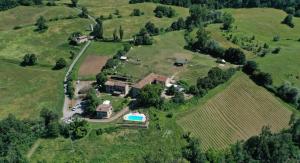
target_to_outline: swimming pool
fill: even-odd
[[[141,122],[145,122],[146,120],[146,116],[144,114],[136,113],[131,113],[124,115],[123,119],[129,121]]]

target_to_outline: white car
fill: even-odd
[[[74,107],[73,106],[72,111],[75,111],[77,109]]]

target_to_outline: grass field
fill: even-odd
[[[268,43],[272,49],[278,47],[282,48],[279,54],[270,54],[262,58],[258,57],[255,59],[259,64],[260,68],[264,71],[271,73],[274,79],[275,85],[280,85],[285,81],[289,81],[299,87],[300,87],[300,72],[299,68],[300,54],[300,43],[298,40],[300,37],[300,18],[294,18],[295,28],[291,28],[286,25],[280,23],[285,18],[286,14],[284,11],[273,9],[261,8],[263,9],[229,9],[225,11],[232,13],[236,20],[235,25],[237,25],[237,30],[234,30],[233,34],[250,36],[254,35],[257,41]],[[276,35],[280,35],[280,39],[278,42],[274,42],[272,38]]]
[[[24,68],[14,63],[8,63],[0,60],[0,77],[0,119],[5,118],[9,113],[13,114],[19,118],[30,118],[34,119],[38,117],[41,109],[45,107],[46,108],[53,109],[59,113],[61,112],[61,108],[63,97],[62,98],[63,92],[62,87],[63,75],[63,71],[53,71],[48,68],[42,68],[37,66]]]
[[[0,12],[0,31],[7,30],[12,30],[15,26],[19,26],[30,25],[34,24],[39,16],[43,16],[48,20],[52,18],[63,17],[64,17],[72,15],[73,16],[78,14],[78,11],[75,10],[68,7],[62,6],[54,6],[50,7],[44,6],[19,6],[17,7],[9,10],[3,11]]]
[[[66,59],[70,58],[70,50],[78,51],[79,47],[71,47],[68,43],[68,38],[71,33],[77,31],[87,32],[86,30],[89,23],[89,19],[74,19],[70,20],[62,20],[48,23],[49,29],[43,33],[39,33],[34,31],[35,27],[28,27],[17,30],[10,30],[4,31],[0,33],[0,38],[4,38],[0,40],[0,57],[11,59],[19,60],[27,53],[35,53],[38,58],[38,63],[45,64],[49,64],[53,65],[58,58],[62,57]]]
[[[101,162],[105,163],[118,162],[143,162],[141,158],[150,153],[155,153],[160,152],[159,156],[162,158],[166,158],[172,156],[172,155],[179,156],[181,151],[181,146],[184,142],[181,138],[182,131],[179,126],[177,126],[174,118],[166,118],[166,113],[153,110],[153,116],[155,113],[158,120],[151,121],[149,129],[122,129],[116,132],[97,136],[94,130],[90,132],[88,136],[82,139],[71,142],[71,140],[69,139],[60,138],[48,140],[42,139],[40,145],[29,160],[31,162],[37,162],[43,160],[55,160],[55,162]],[[115,126],[112,124],[101,124],[90,124],[94,128],[104,128],[110,126]],[[157,123],[162,128],[157,130]]]
[[[291,113],[282,103],[266,90],[263,88],[258,86],[249,79],[246,75],[240,73],[235,76],[230,84],[225,90],[211,98],[203,105],[196,106],[189,111],[183,114],[183,116],[178,119],[177,123],[186,131],[190,131],[192,135],[201,139],[204,150],[205,149],[213,148],[220,149],[224,148],[238,140],[246,139],[251,136],[259,134],[263,125],[269,125],[272,131],[279,131],[288,126],[288,124]]]
[[[136,80],[140,79],[148,74],[152,72],[172,77],[170,76],[175,75],[176,79],[182,79],[187,81],[190,83],[194,83],[198,77],[206,75],[206,74],[210,68],[218,65],[213,58],[207,55],[198,54],[184,49],[185,41],[183,35],[183,30],[178,32],[173,32],[158,36],[154,38],[154,44],[151,46],[141,46],[135,47],[128,53],[129,61],[121,65],[117,68],[117,72],[123,74],[131,76]],[[176,58],[187,59],[189,63],[183,67],[175,67],[174,64]]]
[[[172,6],[176,11],[177,15],[172,18],[159,18],[155,17],[153,11],[158,4],[151,3],[147,3],[129,4],[127,0],[80,0],[79,5],[87,7],[90,14],[95,17],[100,17],[98,16],[102,15],[106,17],[110,15],[108,14],[113,14],[113,19],[104,21],[104,37],[112,37],[114,29],[118,29],[121,24],[124,30],[124,38],[132,38],[132,35],[136,34],[140,29],[142,27],[149,21],[153,22],[157,27],[161,28],[165,28],[170,26],[172,22],[180,17],[186,17],[188,14],[188,9],[180,7]],[[134,17],[130,16],[134,8],[140,9],[145,15]],[[120,18],[116,15],[114,15],[116,9],[118,9],[122,17]]]

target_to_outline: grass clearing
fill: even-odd
[[[263,88],[258,86],[249,79],[246,75],[239,73],[225,90],[211,98],[203,105],[195,106],[192,110],[187,112],[180,117],[177,122],[185,131],[190,131],[192,135],[201,139],[204,150],[205,149],[213,148],[220,149],[224,148],[238,140],[246,139],[251,136],[259,134],[263,125],[270,125],[273,132],[274,131],[279,131],[288,126],[288,124],[291,113],[281,102],[266,90]]]
[[[219,65],[214,61],[217,60],[208,55],[198,54],[184,49],[185,41],[183,35],[184,31],[177,31],[164,34],[160,36],[154,37],[154,44],[150,46],[137,46],[132,49],[127,55],[130,60],[117,67],[116,73],[132,76],[133,79],[138,80],[142,78],[151,72],[157,73],[171,77],[172,75],[176,75],[175,78],[178,79],[184,79],[190,83],[194,83],[198,77],[206,75],[210,68]],[[188,60],[188,64],[182,67],[178,67],[174,66],[175,58],[182,58]]]

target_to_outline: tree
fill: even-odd
[[[133,9],[132,14],[131,12],[131,16],[139,16],[143,15],[143,12],[140,11],[140,9]]]
[[[96,114],[96,108],[99,104],[99,101],[97,97],[96,92],[94,89],[90,89],[87,94],[85,98],[86,102],[87,100],[86,106],[84,112],[84,113],[88,115],[93,116]]]
[[[96,80],[97,86],[101,89],[103,89],[106,81],[108,80],[107,76],[102,72],[100,72],[100,73],[96,75]]]
[[[97,22],[92,33],[93,36],[98,39],[103,39],[103,23],[101,19],[96,19]]]
[[[120,24],[119,30],[119,34],[120,40],[123,40],[124,32],[124,30],[123,30],[121,25]]]
[[[48,28],[48,26],[46,24],[46,19],[42,16],[41,16],[37,19],[36,23],[37,29],[36,30],[41,32],[47,30]]]
[[[224,13],[223,16],[223,28],[224,30],[228,30],[231,29],[232,25],[233,24],[235,20],[233,16],[229,13]]]
[[[162,105],[163,101],[162,97],[161,99],[161,94],[163,90],[162,86],[158,84],[150,84],[152,85],[147,85],[143,88],[142,89],[139,94],[137,98],[137,101],[140,106],[147,107],[155,106],[156,107],[160,107]]]
[[[82,120],[77,118],[69,125],[70,131],[72,138],[77,139],[83,138],[83,137],[87,135],[89,129],[89,125],[87,121],[86,120]]]
[[[158,35],[159,33],[159,28],[155,27],[155,24],[150,21],[145,24],[145,28],[147,31],[151,36]]]
[[[173,85],[167,89],[166,94],[171,96],[175,94],[176,92],[176,87],[175,89],[174,85]]]
[[[58,117],[57,113],[54,112],[48,109],[44,108],[45,109],[42,109],[40,113],[40,117],[43,119],[44,123],[45,131],[44,136],[47,137],[57,137],[59,134],[59,128]]]
[[[241,65],[245,64],[246,60],[246,57],[243,51],[237,48],[230,48],[225,51],[224,59],[229,62],[235,64]]]
[[[117,30],[115,29],[113,32],[113,39],[114,41],[118,41],[119,39],[117,34]]]
[[[209,12],[210,12],[206,5],[194,5],[189,8],[190,15],[187,19],[186,24],[187,22],[187,26],[194,26],[199,27],[205,25],[209,20]]]
[[[65,59],[63,58],[59,58],[56,62],[55,67],[54,65],[54,69],[58,69],[56,70],[61,69],[65,67],[66,67],[67,63]]]
[[[185,102],[184,93],[182,92],[175,92],[175,96],[171,98],[173,99],[172,100],[174,103],[181,104]]]
[[[244,72],[249,75],[251,75],[256,71],[258,70],[258,66],[256,62],[254,61],[247,61],[245,65],[243,67],[243,72]]]
[[[31,66],[36,64],[37,62],[37,58],[35,54],[26,54],[23,58],[23,60],[21,64],[23,66]]]
[[[78,15],[82,18],[88,18],[88,11],[86,7],[82,7],[82,9],[80,10],[82,10],[80,14]]]
[[[188,138],[187,140],[188,144],[182,150],[182,156],[192,163],[204,163],[206,160],[206,158],[203,152],[201,151],[200,144],[199,140],[198,140],[194,138]]]
[[[263,86],[267,86],[272,85],[273,82],[271,74],[263,72],[257,72],[255,73],[251,76],[254,81],[259,85]]]
[[[298,89],[292,86],[290,83],[287,82],[285,83],[279,87],[277,89],[277,95],[283,99],[285,101],[289,103],[291,103],[297,106],[298,104],[299,106],[298,101],[300,97],[300,93]]]
[[[294,28],[293,17],[294,16],[290,14],[286,16],[282,22],[282,23],[287,25],[292,28]]]
[[[77,7],[78,5],[78,0],[71,0],[72,6],[73,7]]]
[[[43,3],[43,1],[41,0],[33,0],[33,3],[36,5],[42,5]]]
[[[153,41],[152,37],[150,35],[146,29],[144,28],[142,28],[139,33],[134,36],[134,44],[137,45],[152,45]]]

